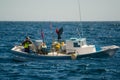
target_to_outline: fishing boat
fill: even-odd
[[[119,48],[119,46],[113,45],[109,46],[99,47],[99,48],[94,45],[88,45],[86,39],[87,38],[82,38],[82,36],[78,38],[69,38],[71,39],[61,41],[60,38],[61,40],[61,35],[63,31],[63,28],[58,29],[60,30],[56,29],[56,32],[58,36],[58,40],[53,41],[51,45],[52,46],[49,51],[48,49],[47,51],[42,49],[40,43],[41,45],[43,41],[44,43],[44,38],[43,34],[41,35],[43,39],[41,40],[37,40],[33,41],[31,47],[30,45],[31,51],[29,53],[24,51],[24,49],[23,45],[14,46],[11,50],[12,50],[14,57],[15,60],[21,60],[19,61],[30,60],[38,60],[36,61],[41,60],[75,60],[80,59],[84,57],[100,57],[113,56]],[[79,14],[80,20],[81,22],[80,7],[79,0],[78,0],[79,10]],[[82,27],[82,24],[81,25]]]
[[[31,52],[27,53],[28,52],[24,52],[24,47],[21,45],[15,46],[11,49],[13,53],[15,61],[16,60],[24,61],[29,60],[38,60],[36,61],[41,60],[75,60],[80,59],[84,57],[90,57],[95,58],[102,57],[113,56],[119,48],[119,46],[114,45],[101,47],[99,48],[94,45],[88,45],[86,41],[86,38],[71,38],[69,39],[64,42],[61,41],[61,44],[60,43],[60,41],[55,41],[52,43],[52,47],[51,50],[49,50],[45,55],[45,52],[39,53],[38,50],[42,50],[37,48],[39,47],[41,47],[37,45],[42,43],[42,40],[35,40],[34,45],[34,49],[32,44],[31,48]],[[60,47],[59,51],[56,47],[58,43],[60,46]],[[37,49],[37,52],[36,50]]]

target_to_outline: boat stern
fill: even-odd
[[[115,45],[110,45],[112,46],[106,46],[102,47],[102,50],[106,52],[109,56],[113,56],[118,50],[120,47]]]

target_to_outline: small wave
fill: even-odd
[[[91,74],[95,75],[99,75],[106,72],[106,69],[85,69],[87,70],[82,70],[81,73],[86,74],[90,74],[93,75]]]
[[[0,57],[0,63],[9,63],[13,62],[13,59],[8,57]]]

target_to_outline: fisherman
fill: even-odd
[[[55,46],[56,51],[59,51],[60,49],[60,43],[58,41]]]
[[[42,54],[47,54],[47,47],[44,41],[41,45],[41,48]]]
[[[22,44],[24,47],[24,51],[28,53],[30,52],[30,48],[29,45],[32,44],[32,43],[29,37],[26,37],[25,41],[22,42]]]

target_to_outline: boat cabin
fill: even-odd
[[[75,52],[76,54],[76,52],[80,54],[85,53],[89,53],[96,52],[95,46],[93,45],[87,45],[86,40],[86,38],[71,38],[68,40],[66,40],[66,53],[71,53]]]

